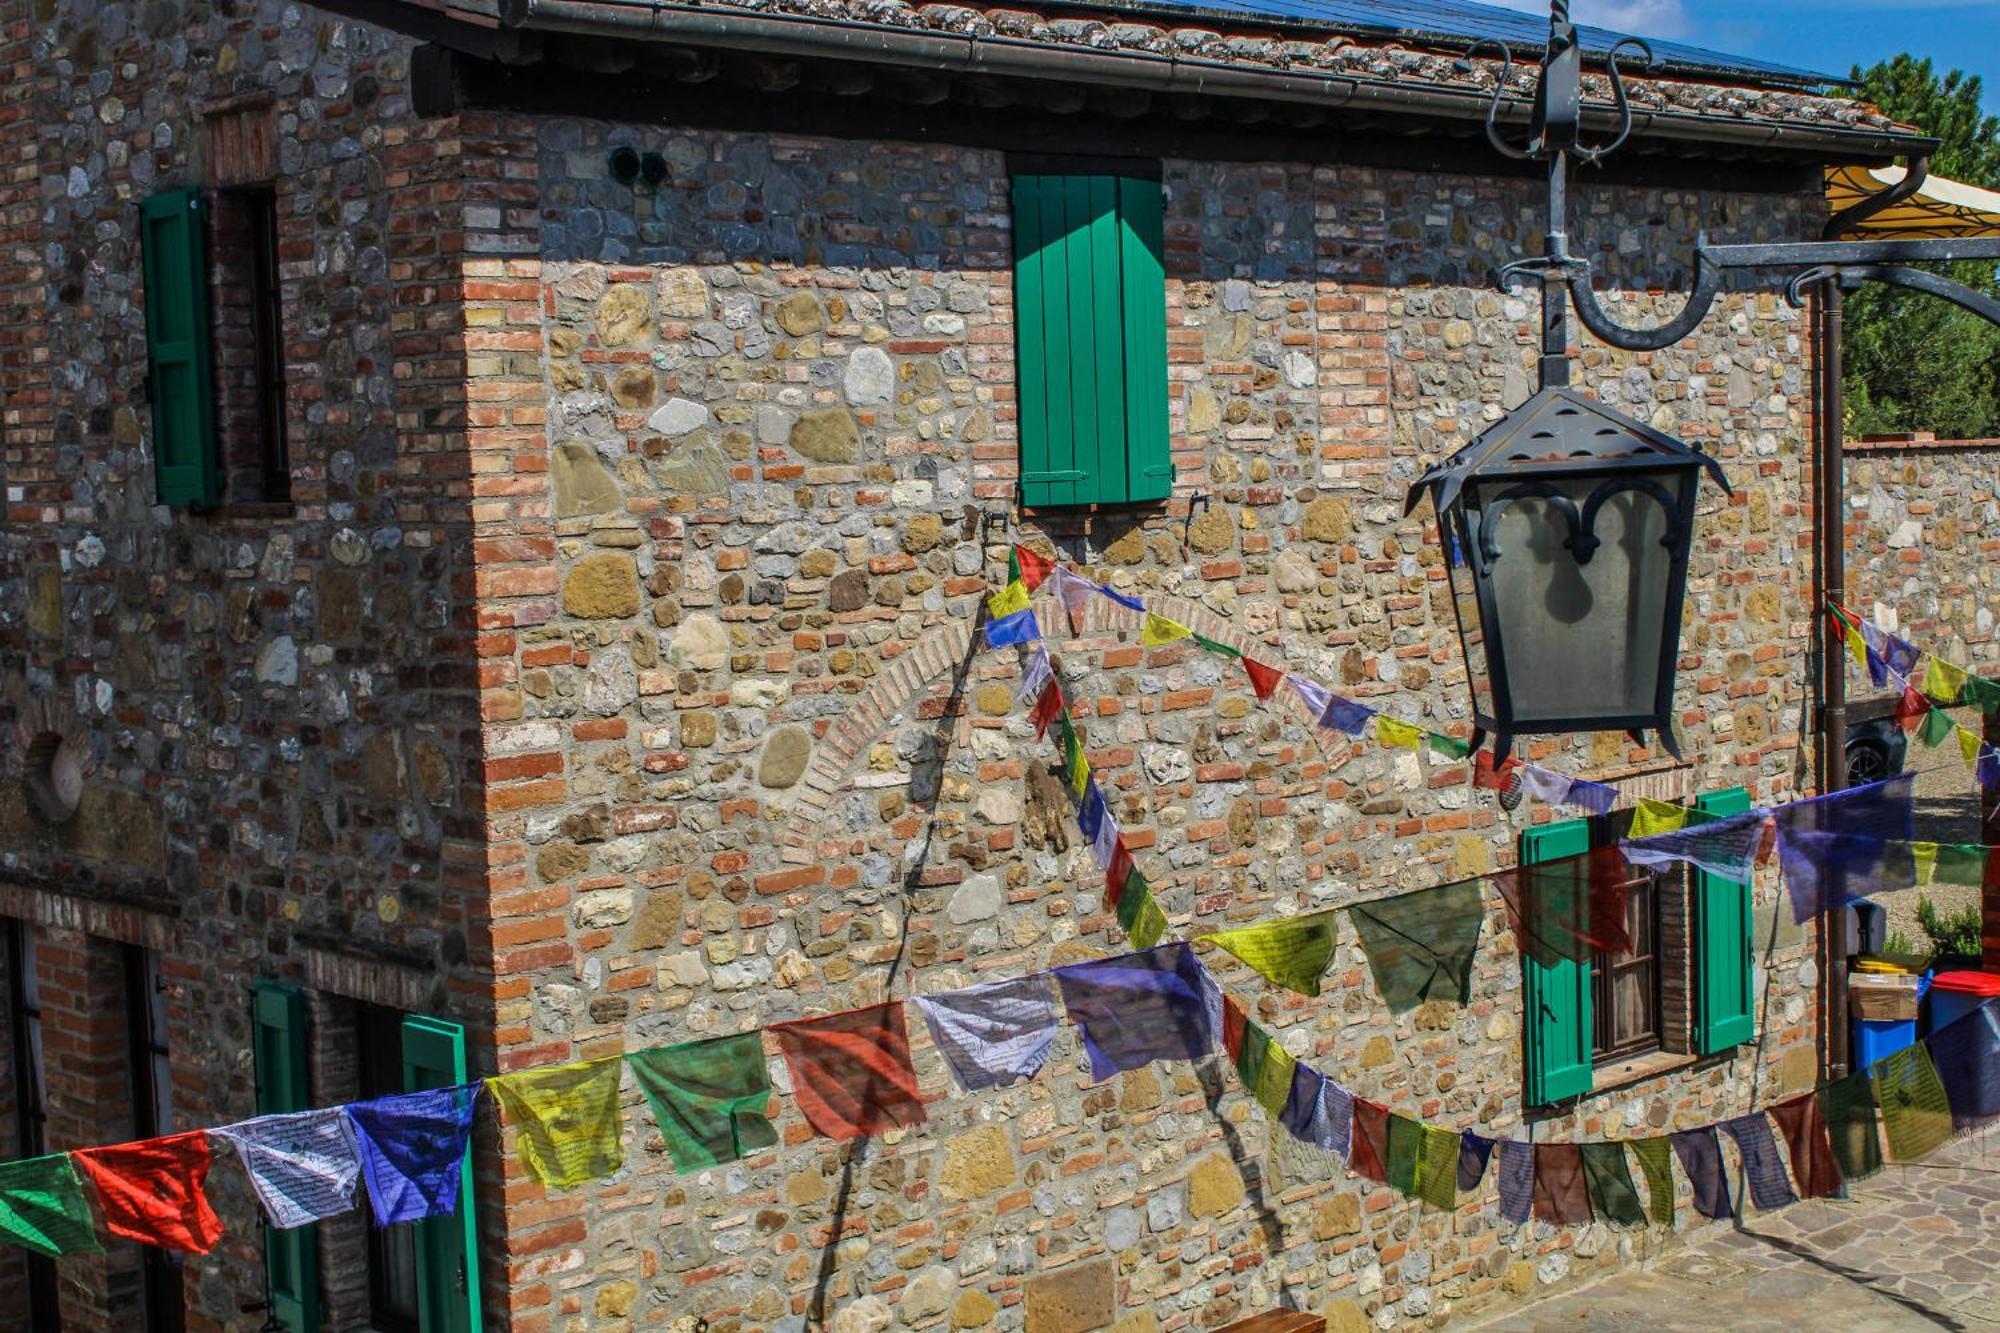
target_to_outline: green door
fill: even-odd
[[[257,1085],[257,1110],[260,1115],[309,1110],[307,1015],[302,995],[293,987],[274,982],[260,982],[254,994],[254,1051]],[[314,1333],[320,1323],[317,1230],[311,1225],[288,1229],[266,1226],[267,1293],[273,1319],[288,1333]]]
[[[481,1326],[473,1175],[468,1142],[457,1215],[431,1218],[415,1223],[419,1314],[422,1333],[472,1333]],[[463,1027],[449,1021],[413,1015],[403,1019],[402,1040],[405,1088],[416,1091],[459,1085],[468,1080]]]

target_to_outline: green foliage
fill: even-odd
[[[1870,283],[1850,296],[1846,305],[1845,374],[1848,431],[1853,435],[1934,430],[1941,438],[1988,438],[2000,436],[2000,329],[1936,298]],[[1931,162],[1933,175],[1988,188],[2000,188],[2000,118],[1982,112],[1982,79],[1954,70],[1940,76],[1930,61],[1903,54],[1854,73],[1863,97],[1899,122],[1914,125],[1942,141]],[[2000,293],[2000,276],[1991,264],[1944,265],[1941,271],[1970,286]]]
[[[1894,929],[1887,934],[1883,950],[1885,955],[1913,956],[1918,952],[1912,938],[1900,929]]]
[[[1917,910],[1918,924],[1929,939],[1935,956],[1978,957],[1982,948],[1981,929],[1983,916],[1977,903],[1956,911],[1941,912],[1927,895],[1920,895]]]

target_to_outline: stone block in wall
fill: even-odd
[[[1025,1333],[1093,1333],[1110,1325],[1116,1316],[1115,1287],[1116,1276],[1112,1261],[1102,1260],[1028,1278],[1025,1284]]]

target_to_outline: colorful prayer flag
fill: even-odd
[[[1685,806],[1643,797],[1638,803],[1626,837],[1638,839],[1681,829],[1686,826],[1690,812]]]
[[[1031,717],[1037,739],[1043,738],[1051,725],[1064,713],[1064,699],[1057,680],[1050,678],[1042,688]]]
[[[861,1009],[778,1024],[771,1027],[791,1076],[793,1096],[808,1121],[821,1136],[843,1141],[925,1123],[925,1111],[911,1063],[901,1001],[893,1001]]]
[[[352,1211],[360,1176],[360,1157],[351,1123],[338,1107],[292,1113],[267,1115],[213,1131],[231,1145],[246,1171],[272,1225],[281,1229],[294,1228]]]
[[[1072,573],[1062,566],[1057,566],[1053,575],[1058,598],[1062,603],[1069,618],[1072,634],[1081,635],[1083,631],[1083,621],[1091,593],[1097,590],[1097,584]]]
[[[1114,814],[1107,808],[1092,839],[1093,857],[1101,869],[1108,869],[1115,859],[1117,849],[1123,846],[1122,833]]]
[[[1975,769],[1982,743],[1980,734],[1964,727],[1957,727],[1956,733],[1963,761],[1968,769]]]
[[[1647,1184],[1649,1209],[1653,1221],[1661,1225],[1672,1226],[1676,1215],[1675,1190],[1670,1167],[1670,1142],[1665,1136],[1628,1141],[1628,1146],[1639,1163]]]
[[[1706,1126],[1673,1134],[1670,1139],[1673,1149],[1692,1185],[1694,1206],[1701,1215],[1712,1220],[1735,1216],[1735,1211],[1730,1195],[1716,1128]]]
[[[1205,650],[1218,655],[1234,659],[1240,658],[1244,655],[1234,647],[1209,638],[1195,632],[1193,636],[1199,646]]]
[[[1462,1005],[1469,999],[1471,971],[1486,913],[1480,880],[1468,880],[1352,905],[1347,910],[1367,958],[1377,989],[1393,1012],[1404,1013],[1429,999],[1445,999]]]
[[[1935,748],[1951,737],[1957,728],[1947,712],[1942,707],[1934,707],[1927,712],[1917,731],[1917,739],[1928,748]]]
[[[1808,1093],[1770,1107],[1770,1113],[1785,1139],[1797,1192],[1803,1198],[1838,1197],[1844,1186],[1838,1162],[1834,1156],[1826,1122],[1816,1093]]]
[[[1038,640],[1030,654],[1020,682],[1015,691],[1014,702],[1017,706],[1023,699],[1038,699],[1045,686],[1053,680],[1053,663],[1045,644]]]
[[[1156,613],[1147,611],[1142,625],[1141,642],[1145,647],[1158,647],[1191,636],[1193,632],[1190,628]]]
[[[1049,975],[1039,973],[985,983],[915,999],[933,1040],[961,1088],[969,1092],[1004,1086],[1034,1078],[1051,1053],[1059,1018]]]
[[[1778,830],[1778,850],[1795,920],[1801,922],[1868,892],[1854,872],[1872,857],[1874,865],[1881,862],[1882,850],[1878,840],[1870,851],[1868,839],[1914,839],[1913,773],[1774,808],[1772,815]]]
[[[1384,744],[1419,751],[1423,746],[1426,732],[1422,729],[1407,723],[1378,714],[1376,718],[1376,738]]]
[[[1595,1214],[1619,1225],[1636,1226],[1643,1224],[1645,1217],[1625,1156],[1625,1148],[1622,1142],[1592,1142],[1579,1145],[1590,1205]]]
[[[54,1154],[0,1164],[0,1238],[53,1258],[102,1251],[95,1233],[91,1211],[69,1154]]]
[[[488,1085],[516,1133],[516,1150],[525,1169],[547,1189],[567,1188],[615,1173],[623,1164],[622,1129],[619,1096],[623,1060],[615,1057],[590,1061],[551,1065],[488,1079]]]
[[[1106,904],[1113,909],[1117,907],[1130,879],[1136,872],[1136,867],[1130,852],[1121,837],[1114,847],[1111,862],[1106,871]]]
[[[1532,1215],[1535,1191],[1535,1145],[1527,1142],[1508,1140],[1496,1143],[1495,1150],[1499,1157],[1498,1192],[1503,1220],[1516,1225],[1526,1223]]]
[[[344,1106],[354,1128],[374,1219],[379,1227],[458,1212],[462,1172],[480,1085],[475,1083],[392,1095]]]
[[[1433,753],[1450,759],[1463,759],[1472,752],[1469,742],[1436,731],[1427,732],[1428,743]]]
[[[1960,703],[1968,675],[1964,669],[1945,662],[1933,655],[1928,658],[1923,691],[1932,701],[1943,707],[1954,707]]]
[[[779,1135],[767,1116],[771,1090],[761,1034],[756,1031],[627,1053],[625,1060],[650,1107],[677,1173],[688,1173],[728,1163],[778,1143]]]
[[[1040,639],[1041,634],[1037,620],[1031,609],[1023,609],[1007,616],[991,620],[983,627],[988,648],[1023,645]]]
[[[1277,919],[1199,937],[1228,951],[1272,982],[1302,995],[1317,996],[1320,992],[1320,980],[1337,946],[1334,912],[1326,911],[1299,917]]]
[[[1930,704],[1914,687],[1906,684],[1891,717],[1904,732],[1913,732],[1932,711]]]
[[[1319,694],[1325,697],[1325,702],[1318,715],[1317,725],[1324,730],[1337,730],[1351,736],[1360,736],[1370,720],[1375,719],[1378,723],[1378,735],[1381,734],[1379,724],[1387,721],[1393,726],[1401,726],[1388,719],[1382,718],[1363,705],[1320,689]],[[1385,742],[1391,738],[1383,735]]]
[[[1270,700],[1284,678],[1284,673],[1279,669],[1265,665],[1246,655],[1242,659],[1244,667],[1256,697],[1262,701]]]
[[[1504,899],[1521,951],[1546,965],[1557,959],[1588,962],[1593,953],[1630,953],[1626,904],[1633,875],[1620,848],[1614,844],[1562,859],[1522,866],[1484,877]]]
[[[1040,586],[1055,568],[1055,563],[1030,548],[1016,544],[1012,549],[1013,578],[1019,581],[1031,592]]]
[[[1580,1145],[1573,1143],[1544,1143],[1534,1145],[1534,1217],[1558,1225],[1585,1226],[1594,1219]]]
[[[1348,1167],[1351,1172],[1378,1183],[1389,1183],[1388,1166],[1388,1108],[1362,1098],[1354,1098],[1353,1103]]]
[[[1257,1083],[1251,1088],[1253,1097],[1268,1116],[1275,1120],[1280,1119],[1288,1102],[1298,1062],[1274,1037],[1268,1042],[1263,1061],[1259,1067]]]
[[[1760,1211],[1770,1211],[1789,1206],[1799,1200],[1787,1179],[1784,1165],[1776,1148],[1769,1121],[1761,1111],[1724,1121],[1720,1126],[1736,1143],[1752,1201]]]
[[[1313,680],[1288,672],[1285,677],[1286,683],[1305,704],[1309,713],[1316,719],[1321,718],[1327,708],[1330,695],[1327,689]]]
[[[1031,601],[1029,590],[1021,580],[1011,581],[1003,590],[990,596],[987,603],[990,619],[998,622],[1028,609]]]
[[[1874,1092],[1892,1160],[1902,1164],[1919,1161],[1947,1143],[1953,1131],[1951,1109],[1927,1048],[1921,1042],[1896,1051],[1873,1066]]]
[[[1149,889],[1140,896],[1138,911],[1128,930],[1128,939],[1135,949],[1143,950],[1155,947],[1164,940],[1169,923],[1154,894]]]
[[[1146,609],[1140,599],[1132,595],[1121,593],[1104,584],[1095,584],[1095,590],[1113,602],[1131,611],[1143,614]]]
[[[105,1225],[112,1234],[168,1249],[204,1255],[212,1250],[222,1235],[222,1223],[205,1196],[205,1183],[213,1158],[205,1132],[197,1130],[120,1145],[75,1151],[71,1155],[94,1186]]]
[[[1883,1163],[1878,1127],[1880,1120],[1872,1079],[1865,1070],[1821,1087],[1818,1094],[1834,1155],[1843,1178],[1849,1182],[1860,1180],[1880,1170]]]
[[[1159,948],[1055,969],[1054,974],[1069,1019],[1080,1028],[1095,1082],[1158,1060],[1197,1060],[1210,1053],[1221,1040],[1221,997],[1187,943],[1176,943]]]
[[[1711,874],[1740,883],[1748,883],[1764,839],[1770,812],[1757,809],[1640,839],[1627,839],[1621,844],[1625,859],[1638,866],[1668,866],[1677,862],[1690,864]]]
[[[1294,1065],[1292,1088],[1280,1121],[1295,1138],[1346,1158],[1349,1151],[1353,1100],[1348,1091],[1305,1063],[1299,1062]]]
[[[1461,1156],[1462,1141],[1460,1133],[1425,1124],[1420,1126],[1413,1192],[1416,1197],[1442,1211],[1453,1211],[1457,1205],[1457,1186]]]
[[[1456,1178],[1457,1193],[1461,1195],[1470,1194],[1478,1188],[1484,1177],[1496,1142],[1469,1129],[1461,1133]]]

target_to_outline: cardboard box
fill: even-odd
[[[1850,973],[1848,980],[1850,1007],[1853,1017],[1870,1021],[1913,1021],[1918,1015],[1918,977],[1914,975],[1894,975]]]

